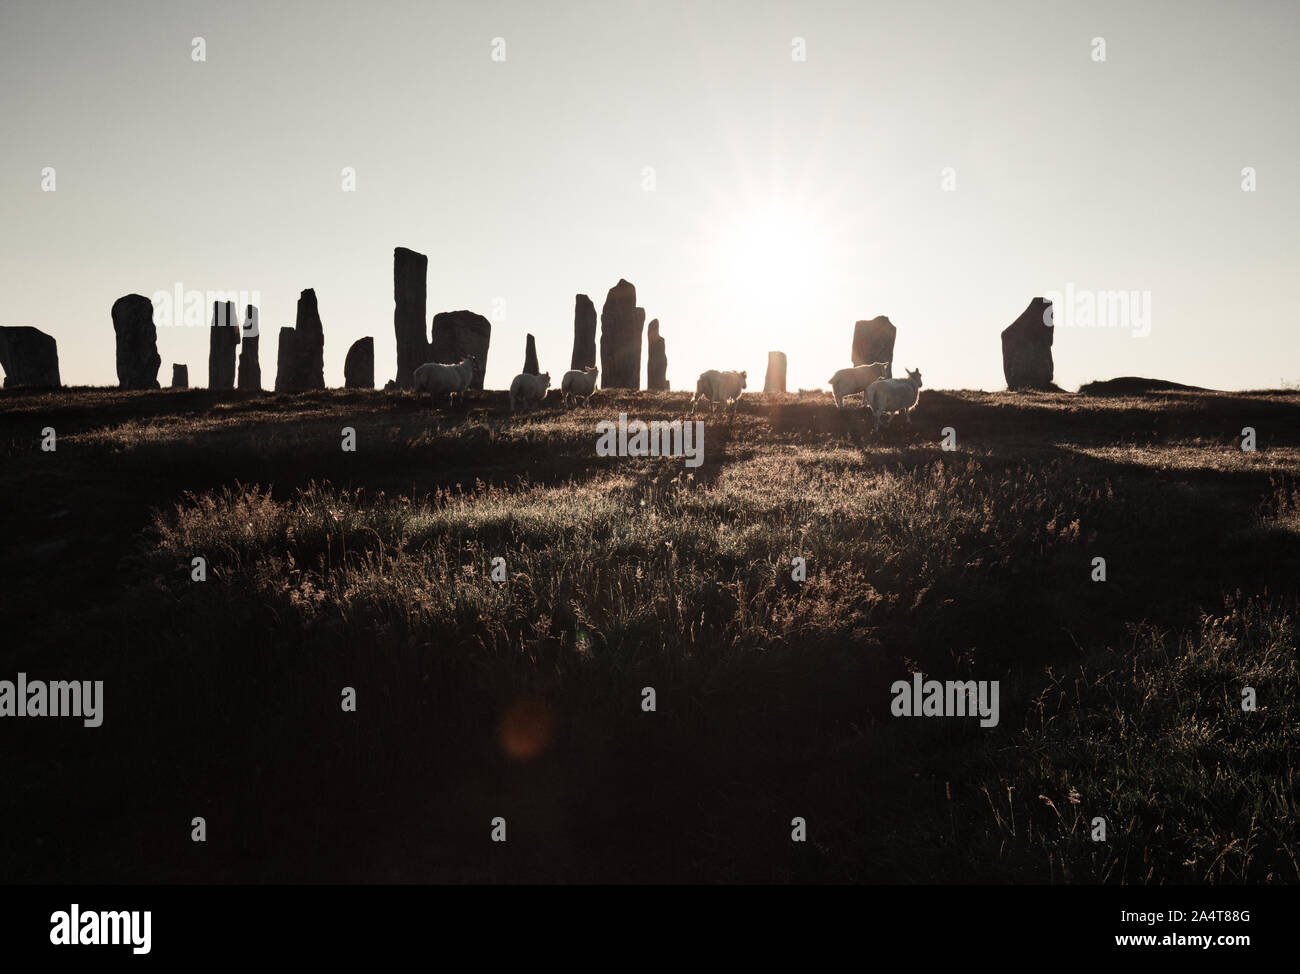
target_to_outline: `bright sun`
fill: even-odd
[[[788,330],[792,314],[808,304],[811,291],[823,285],[826,274],[828,256],[824,229],[806,212],[784,203],[768,203],[749,210],[721,229],[713,252],[717,263],[716,272],[735,308],[746,316],[751,327],[773,338]]]

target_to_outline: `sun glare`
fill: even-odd
[[[745,316],[750,328],[773,338],[788,330],[791,315],[808,304],[810,292],[823,285],[826,275],[829,250],[826,231],[810,213],[785,203],[767,203],[744,212],[722,227],[715,245],[716,275],[725,287],[730,301]]]
[[[728,279],[735,283],[749,284],[770,296],[779,293],[798,294],[819,267],[819,251],[822,245],[817,229],[807,216],[785,205],[770,205],[743,215],[729,230],[722,244]]]

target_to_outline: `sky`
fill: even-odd
[[[1056,307],[1055,378],[1067,389],[1093,379],[1135,374],[1233,390],[1300,382],[1296,315],[1286,298],[1300,259],[1298,2],[798,2],[700,0],[505,2],[86,2],[0,0],[0,325],[32,325],[56,337],[65,385],[116,384],[111,305],[121,295],[175,290],[259,292],[263,385],[273,386],[277,328],[292,324],[299,291],[315,288],[325,329],[325,383],[341,386],[345,351],[357,337],[375,336],[377,384],[395,375],[391,251],[399,244],[429,255],[428,312],[469,308],[493,320],[486,387],[505,388],[522,365],[527,332],[555,386],[570,360],[575,293],[589,294],[598,308],[620,277],[633,282],[648,319],[660,319],[673,389],[690,389],[704,368],[746,370],[759,389],[770,348],[788,353],[790,388],[819,388],[848,361],[854,321],[886,314],[898,328],[895,365],[921,369],[927,388],[1004,388],[999,334],[1037,294],[1072,295]],[[163,386],[174,362],[188,363],[191,385],[206,385],[208,330],[180,320],[157,328]],[[1132,307],[1088,328],[1087,302],[1106,304],[1106,292],[1133,295]]]

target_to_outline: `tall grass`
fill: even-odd
[[[217,402],[210,393],[168,398],[103,394],[92,415],[63,403],[57,464],[32,445],[33,405],[7,425],[7,484],[28,483],[11,523],[14,605],[61,584],[85,595],[51,626],[37,610],[5,613],[23,646],[52,647],[105,673],[118,714],[81,754],[60,750],[99,796],[129,775],[151,774],[159,789],[114,809],[114,835],[157,835],[203,808],[223,826],[203,878],[626,879],[1159,882],[1295,881],[1295,601],[1296,511],[1290,401],[1249,401],[1263,438],[1254,458],[1230,445],[1243,403],[1201,396],[1169,406],[1050,395],[937,394],[918,407],[918,432],[864,437],[860,415],[835,413],[822,394],[745,402],[733,417],[708,416],[705,465],[595,457],[595,422],[625,409],[647,419],[683,415],[684,395],[614,396],[593,409],[512,416],[489,400],[454,416],[395,395],[320,394]],[[889,684],[917,669],[933,677],[1001,681],[1001,723],[892,719]],[[33,818],[68,815],[41,749],[20,750],[11,803]],[[99,878],[194,878],[189,848],[154,860],[147,853],[100,861]],[[490,861],[481,854],[481,823],[510,811],[511,856]],[[521,733],[541,741],[534,759],[516,759],[502,742]],[[925,429],[958,426],[961,450],[944,453]],[[114,533],[84,558],[72,535],[98,536],[111,520]],[[792,816],[807,816],[812,842],[789,843]],[[338,450],[342,425],[357,429],[358,453]],[[1260,709],[1241,711],[1241,688],[1255,687]],[[358,692],[357,713],[340,711],[342,688]],[[1092,582],[1095,557],[1107,559],[1109,580]],[[191,560],[206,558],[207,581],[192,581]],[[1090,838],[1095,817],[1106,819],[1107,841]],[[807,581],[792,579],[793,558],[806,559]],[[17,572],[37,556],[49,576]],[[112,548],[137,545],[119,564]],[[195,417],[168,416],[191,402]]]
[[[1075,881],[1180,882],[1300,882],[1300,846],[1295,823],[1300,820],[1300,669],[1297,665],[1295,621],[1283,607],[1258,600],[1230,598],[1221,614],[1203,616],[1197,629],[1177,636],[1144,626],[1135,631],[1132,646],[1095,655],[1074,670],[1054,671],[1031,707],[1023,731],[987,754],[988,763],[1006,769],[980,784],[996,827],[992,833],[1012,862],[1046,864],[1052,878]],[[1108,841],[1093,841],[1094,818],[1104,818]],[[1255,691],[1254,710],[1242,709],[1247,689]]]

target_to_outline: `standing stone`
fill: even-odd
[[[764,392],[779,393],[786,393],[787,358],[786,354],[780,351],[768,351],[768,361],[764,385]]]
[[[299,368],[297,376],[300,389],[321,389],[325,388],[323,360],[323,326],[318,310],[317,298],[314,289],[306,289],[301,292],[297,307],[296,331]]]
[[[252,305],[247,305],[245,319],[241,329],[241,346],[238,363],[237,387],[241,390],[259,391],[261,387],[261,379],[259,355],[260,338],[258,324],[258,309]]]
[[[571,362],[571,369],[578,370],[596,366],[596,351],[597,317],[594,305],[586,294],[577,294],[575,301],[574,338]]]
[[[313,289],[302,290],[298,301],[296,327],[281,329],[278,348],[275,392],[298,392],[324,388],[323,361],[323,326],[319,315],[316,296]]]
[[[280,328],[277,355],[277,370],[274,391],[278,393],[299,391],[295,384],[298,364],[297,331],[291,327]]]
[[[53,337],[31,326],[0,326],[0,367],[5,372],[4,388],[30,387],[50,387],[57,388],[61,386],[56,341]]]
[[[430,349],[430,361],[455,365],[467,355],[475,355],[477,362],[470,388],[482,391],[491,334],[491,322],[483,316],[467,310],[437,313],[433,319]]]
[[[171,388],[178,389],[188,389],[189,385],[188,378],[188,369],[187,364],[173,364],[171,384]]]
[[[1053,382],[1054,370],[1052,351],[1054,328],[1046,322],[1052,321],[1052,302],[1040,297],[1034,297],[1025,311],[1010,325],[1001,332],[1004,375],[1009,389],[1033,388],[1040,389],[1050,388]]]
[[[410,388],[413,383],[413,373],[418,366],[430,360],[426,324],[427,256],[398,246],[394,251],[394,323],[397,353],[397,387]]]
[[[654,391],[669,391],[669,384],[666,376],[667,362],[665,340],[660,336],[658,319],[654,319],[649,323],[647,341],[648,348],[647,355],[647,389]]]
[[[879,362],[892,363],[896,333],[896,328],[886,316],[879,316],[873,319],[857,321],[855,325],[852,347],[852,361],[854,366]]]
[[[130,294],[118,299],[112,307],[111,313],[116,337],[116,365],[120,389],[160,389],[157,374],[162,362],[157,350],[156,330],[153,320],[153,306],[149,299],[137,294]]]
[[[645,321],[644,309],[637,307],[635,286],[623,279],[609,290],[601,314],[601,327],[600,346],[602,388],[617,388],[640,389],[640,372],[642,337]]]
[[[527,334],[526,339],[526,351],[524,364],[522,372],[531,375],[540,375],[540,370],[537,356],[534,336],[531,334]]]
[[[226,390],[235,388],[236,372],[236,350],[240,340],[240,330],[238,316],[233,302],[214,302],[212,323],[210,329],[209,370],[209,390]]]
[[[375,388],[374,371],[374,337],[364,337],[354,342],[350,347],[345,358],[344,371],[344,387],[371,389]]]

